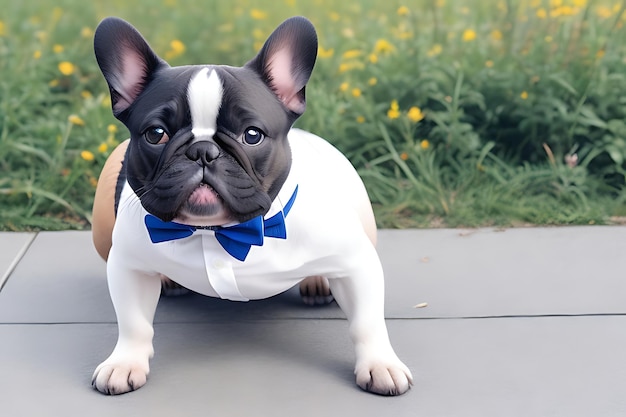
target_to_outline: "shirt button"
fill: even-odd
[[[218,259],[212,262],[214,268],[217,269],[223,269],[226,267],[226,263],[222,260]]]

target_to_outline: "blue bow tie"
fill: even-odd
[[[215,237],[223,248],[232,256],[240,261],[244,261],[253,245],[262,247],[265,236],[275,238],[286,239],[286,233],[285,218],[295,201],[298,189],[297,185],[294,192],[282,211],[268,219],[258,216],[246,222],[227,227],[216,226],[207,228],[215,231]],[[165,222],[148,213],[145,217],[144,221],[152,243],[157,243],[185,238],[191,236],[199,227],[172,222]]]

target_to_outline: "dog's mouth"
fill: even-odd
[[[204,207],[222,203],[221,197],[219,195],[212,187],[205,183],[201,183],[191,194],[188,199],[187,202],[188,205]]]
[[[198,226],[209,226],[222,225],[232,221],[230,213],[225,206],[222,197],[208,184],[202,182],[191,193],[180,209],[176,217],[175,221]]]

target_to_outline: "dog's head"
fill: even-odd
[[[96,30],[94,44],[97,61],[109,86],[114,114],[129,129],[131,138],[125,159],[127,180],[147,211],[165,221],[175,221],[195,225],[218,225],[235,221],[242,222],[267,212],[289,173],[291,162],[291,154],[286,134],[305,109],[305,86],[311,74],[317,54],[317,36],[311,23],[303,17],[294,17],[285,21],[272,33],[256,57],[242,67],[218,65],[201,65],[172,67],[156,55],[138,31],[128,23],[118,18],[108,18],[102,21]]]

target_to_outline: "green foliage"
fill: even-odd
[[[318,28],[321,52],[307,92],[308,109],[297,125],[328,139],[348,156],[366,182],[381,227],[604,223],[626,214],[626,71],[623,3],[609,0],[445,1],[408,0],[403,2],[333,2],[325,0],[237,1],[86,2],[59,0],[54,7],[44,3],[0,1],[0,189],[0,230],[88,228],[97,175],[114,146],[126,137],[126,129],[112,117],[107,88],[92,55],[92,34],[99,20],[108,15],[122,16],[137,26],[158,53],[173,65],[208,63],[243,64],[253,56],[272,29],[286,17],[299,14],[309,17]]]

